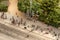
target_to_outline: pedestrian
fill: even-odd
[[[20,20],[18,23],[18,27],[20,24]]]
[[[27,27],[24,27],[24,29],[27,29]]]
[[[23,20],[21,17],[21,25],[23,21]]]
[[[29,36],[30,35],[25,36],[28,38]]]
[[[13,18],[12,23],[15,24],[15,20],[13,16],[12,18],[12,20]]]
[[[25,26],[26,26],[26,21],[22,24]]]
[[[5,19],[3,18],[4,16],[4,11],[1,16],[1,18]]]

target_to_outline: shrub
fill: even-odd
[[[24,1],[26,0],[19,0],[18,5],[19,10],[20,10],[26,13],[27,10],[30,10],[30,6],[31,6],[31,10],[34,14],[32,15],[36,14],[39,15],[38,20],[42,21],[49,25],[51,25],[55,27],[60,27],[60,11],[58,10],[60,10],[58,6],[59,6],[59,0],[32,0],[32,5],[30,5],[30,1],[28,0]],[[31,14],[32,14],[32,13],[31,12]]]
[[[6,12],[8,7],[9,6],[3,5],[1,3],[0,8],[0,12],[4,12],[2,11]]]
[[[6,3],[8,1],[6,0],[0,0],[0,12],[4,11],[5,12],[6,12],[8,7]]]

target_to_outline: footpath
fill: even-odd
[[[39,40],[60,40],[60,30],[56,29],[57,28],[49,27],[50,26],[46,27],[48,26],[38,21],[27,19],[23,18],[23,21],[20,17],[20,21],[21,24],[17,25],[19,24],[12,24],[10,20],[9,18],[13,17],[9,15],[8,14],[8,18],[9,20],[0,18],[0,23],[12,28],[17,29],[15,30],[19,30],[25,33],[27,33],[26,37],[28,34],[29,36],[28,40],[29,39],[32,40],[30,39]],[[15,19],[19,19],[19,18],[15,17]],[[15,22],[18,23],[19,21]],[[1,13],[0,15],[1,17]],[[4,17],[6,17],[5,15]],[[51,28],[53,29],[50,29]]]
[[[38,39],[36,40],[40,39],[45,40],[55,40],[55,39],[44,36],[37,33],[31,32],[30,32],[27,30],[20,28],[17,26],[12,25],[12,24],[6,22],[8,21],[1,19],[0,18],[0,23],[8,26],[9,27],[19,30],[21,30],[23,32],[30,34],[37,37],[34,37]]]

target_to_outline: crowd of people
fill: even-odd
[[[53,29],[48,27],[44,28],[39,25],[35,24],[36,22],[37,24],[37,21],[33,19],[28,18],[26,19],[20,18],[22,17],[14,16],[10,17],[10,18],[6,16],[10,16],[8,15],[3,12],[1,13],[0,14],[0,18],[5,19],[6,19],[10,20],[12,24],[20,26],[21,25],[23,25],[23,28],[28,30],[31,32],[36,31],[49,35],[47,34],[51,34],[53,36],[51,37],[56,37],[56,40],[60,40],[60,33],[56,33]],[[29,36],[30,35],[26,36],[29,37]],[[30,24],[29,25],[29,23],[30,23]],[[29,29],[30,29],[31,30],[29,30]],[[44,31],[45,31],[45,32],[44,33]],[[39,34],[40,34],[40,33],[39,32]]]

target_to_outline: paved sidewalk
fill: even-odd
[[[44,40],[54,40],[56,39],[49,38],[42,35],[36,34],[38,33],[30,32],[28,31],[20,28],[16,26],[16,27],[13,25],[9,24],[2,19],[0,19],[0,23],[1,23],[8,26],[9,27],[16,28],[14,29],[20,30],[24,32],[35,36],[39,39],[40,37]]]

